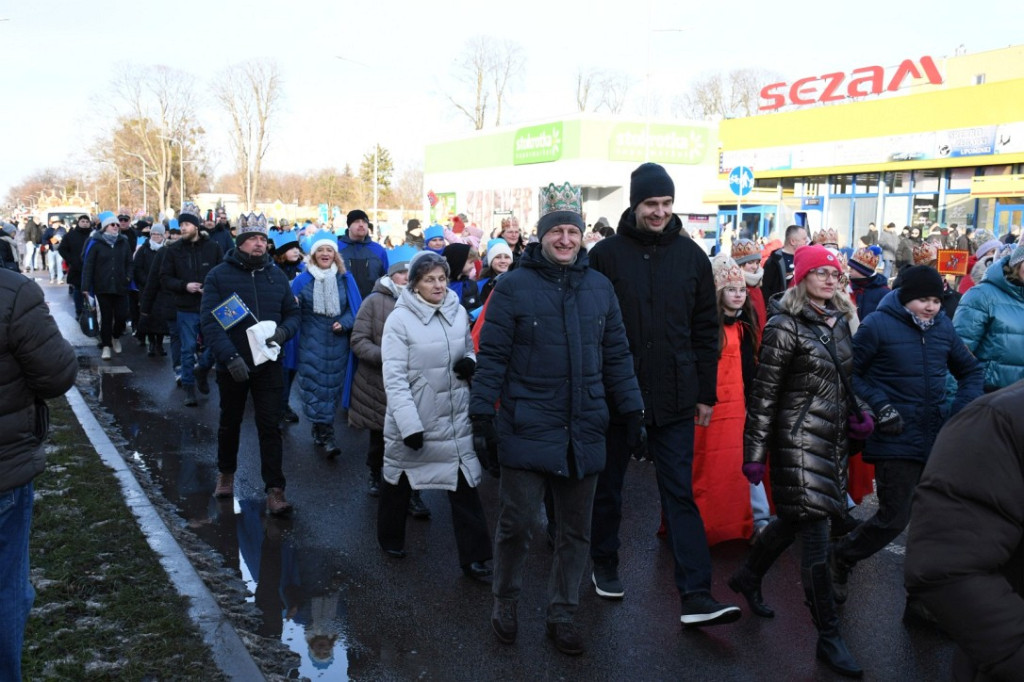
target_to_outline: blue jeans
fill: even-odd
[[[763,482],[756,485],[750,485],[750,494],[752,511],[755,528],[762,525],[767,524],[770,520],[770,507]]]
[[[3,606],[0,610],[0,680],[21,680],[21,654],[25,629],[35,593],[29,578],[29,538],[32,516],[33,484],[31,482],[0,493],[0,602]]]
[[[690,418],[674,424],[661,426],[648,425],[648,450],[654,461],[661,504],[665,516],[668,540],[675,562],[675,583],[681,595],[711,591],[711,560],[702,518],[693,497],[692,470],[694,447],[694,420]],[[624,424],[611,424],[606,437],[606,466],[599,476],[594,506],[591,542],[591,557],[595,563],[618,565],[619,527],[621,520],[623,479],[630,457]]]
[[[47,256],[49,272],[51,281],[59,281],[64,279],[63,269],[62,268],[63,260],[57,250],[51,248],[46,255]]]
[[[177,311],[177,327],[180,344],[182,386],[195,385],[194,367],[200,367],[209,370],[213,365],[212,354],[208,346],[203,352],[196,363],[195,359],[198,335],[200,330],[200,314],[193,312]]]

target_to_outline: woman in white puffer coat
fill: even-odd
[[[444,257],[423,250],[410,262],[409,281],[385,325],[382,342],[383,370],[387,407],[384,429],[385,447],[378,515],[378,540],[383,550],[395,558],[404,557],[406,511],[412,490],[439,489],[448,491],[460,564],[467,577],[484,580],[490,577],[491,538],[476,486],[481,480],[481,467],[474,451],[471,425],[468,417],[469,385],[476,364],[466,311],[455,293],[448,289],[449,268]]]

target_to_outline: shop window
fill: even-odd
[[[885,198],[883,209],[883,224],[893,223],[897,226],[897,230],[901,230],[905,226],[910,224],[909,219],[910,199],[906,196],[895,196]]]
[[[913,225],[921,228],[924,234],[929,226],[938,220],[938,198],[937,194],[915,194],[913,197]]]
[[[796,183],[797,185],[796,179],[790,177],[788,178],[780,178],[779,182],[785,194],[786,193],[795,193]]]
[[[824,222],[824,227],[830,227],[835,229],[839,233],[841,241],[845,241],[845,237],[850,234],[851,223],[853,212],[853,200],[849,198],[832,198],[828,203],[828,214],[827,218]]]
[[[874,197],[869,198],[858,198],[854,199],[854,238],[851,246],[858,248],[863,245],[860,238],[867,234],[869,224],[875,222],[877,214],[878,199]],[[877,225],[875,229],[879,229]]]
[[[857,174],[855,177],[855,192],[859,194],[877,194],[878,190],[879,174],[875,173],[868,173],[866,174]]]
[[[1012,173],[1012,167],[1009,165],[997,165],[993,166],[987,166],[982,169],[985,176],[1008,175]]]
[[[936,170],[921,170],[919,171],[914,171],[913,178],[913,190],[915,193],[922,192],[937,192],[939,188],[939,181],[942,171]]]
[[[779,180],[776,178],[768,178],[766,179],[755,179],[754,186],[755,188],[768,189],[777,189],[778,184]]]
[[[949,170],[949,176],[947,188],[949,192],[956,192],[960,191],[969,192],[975,172],[975,168],[954,168]]]
[[[830,176],[831,182],[831,195],[838,195],[853,194],[853,175],[846,174],[844,175],[840,175]]]
[[[967,193],[953,193],[946,195],[946,200],[942,215],[942,222],[949,226],[956,224],[962,228],[973,224],[975,204],[976,200]]]
[[[810,197],[824,195],[827,182],[826,176],[814,176],[803,179],[797,186],[797,193],[801,196]]]
[[[886,193],[892,194],[895,193],[897,194],[909,192],[909,180],[910,176],[909,172],[886,172],[883,177]]]

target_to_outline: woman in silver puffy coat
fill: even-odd
[[[387,405],[384,426],[385,445],[378,511],[378,542],[391,557],[404,558],[406,512],[412,490],[439,489],[448,491],[460,564],[467,577],[484,580],[490,577],[491,539],[477,489],[482,470],[473,448],[472,431],[468,415],[469,385],[476,363],[466,310],[459,304],[459,297],[448,288],[449,267],[445,258],[428,250],[418,253],[409,264],[409,281],[384,325],[382,344],[383,374]]]
[[[837,614],[828,563],[829,518],[843,516],[846,506],[848,431],[864,438],[870,430],[871,418],[862,412],[849,387],[853,354],[849,320],[857,313],[840,289],[841,262],[822,245],[799,247],[794,258],[794,285],[769,306],[775,308],[763,332],[758,368],[747,406],[743,471],[752,485],[762,481],[770,458],[772,496],[779,516],[758,535],[747,561],[729,581],[730,588],[744,596],[754,614],[768,618],[775,614],[763,601],[760,582],[769,568],[799,534],[802,546],[801,576],[807,603],[818,632],[816,656],[839,674],[859,678],[863,673],[839,634]]]

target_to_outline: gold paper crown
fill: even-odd
[[[729,286],[740,287],[746,288],[745,278],[742,271],[734,259],[720,252],[712,261],[712,267],[716,290],[717,291]]]
[[[934,243],[927,241],[913,247],[912,252],[913,261],[914,265],[927,265],[938,259],[938,248]]]
[[[760,260],[762,254],[761,251],[753,241],[748,239],[739,239],[734,241],[732,246],[731,255],[738,265],[742,265],[755,260]]]
[[[825,228],[814,234],[812,241],[813,244],[817,244],[826,245],[831,244],[838,245],[838,232],[833,228]]]
[[[878,247],[867,247],[867,246],[856,250],[851,257],[851,261],[855,262],[863,266],[873,273],[876,270],[880,259],[880,255]]]
[[[515,216],[510,216],[502,219],[500,224],[502,232],[503,231],[513,226],[518,227],[519,223]]]
[[[581,189],[567,182],[560,186],[556,186],[553,182],[546,188],[542,190],[541,216],[560,211],[565,211],[582,214],[582,204]]]

